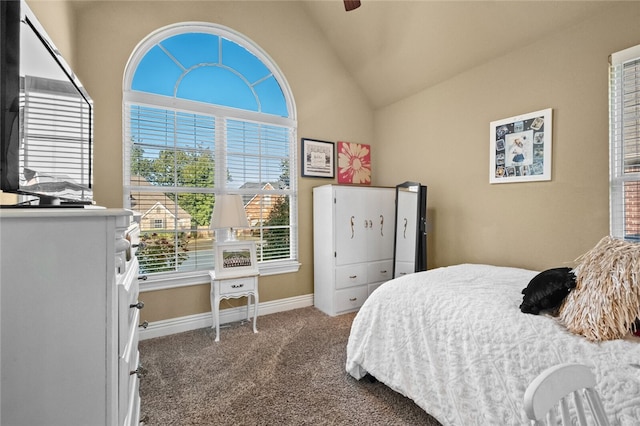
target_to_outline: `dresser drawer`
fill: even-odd
[[[135,374],[130,376],[128,392],[128,397],[127,406],[122,408],[122,410],[126,415],[122,424],[126,426],[139,426],[140,420],[140,399],[139,392],[140,378]],[[138,363],[139,361],[139,353],[138,355]]]
[[[346,288],[356,286],[362,285],[367,283],[367,268],[365,264],[355,264],[339,267],[337,267],[335,272],[336,276],[336,289]]]
[[[131,390],[139,379],[143,372],[139,364],[138,335],[137,329],[132,330],[124,352],[119,358],[118,403],[118,425],[125,424],[125,418],[130,410]]]
[[[121,355],[130,336],[130,331],[135,326],[137,327],[139,323],[140,309],[143,305],[139,303],[138,297],[139,295],[139,286],[137,273],[138,269],[137,264],[137,259],[133,258],[135,268],[130,268],[125,275],[125,279],[117,285],[118,291],[118,322],[119,348],[118,353]]]
[[[368,289],[367,285],[356,287],[340,290],[336,290],[334,295],[335,299],[335,309],[336,313],[341,313],[355,310],[361,307],[368,295]]]
[[[257,281],[256,277],[245,277],[241,278],[233,279],[228,279],[220,280],[220,294],[227,295],[238,293],[243,293],[249,291],[255,291]]]
[[[367,273],[368,283],[385,282],[392,279],[393,271],[393,261],[391,260],[385,261],[375,262],[368,264],[367,269]]]

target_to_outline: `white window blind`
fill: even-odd
[[[208,227],[214,201],[213,189],[214,185],[213,173],[215,165],[215,117],[152,106],[129,104],[125,111],[125,156],[128,180],[125,190],[129,201],[128,207],[140,214],[141,238],[144,244],[138,255],[141,272],[147,274],[178,271],[185,272],[209,268],[213,265],[213,248],[205,242],[210,241]]]
[[[128,103],[125,109],[125,163],[127,167],[125,190],[129,207],[141,214],[142,239],[146,247],[138,253],[141,271],[146,274],[206,270],[213,268],[214,256],[209,225],[216,194],[234,192],[242,195],[250,227],[242,236],[257,242],[259,263],[297,260],[296,244],[292,234],[295,200],[295,192],[290,184],[290,162],[294,131],[291,127],[179,110],[171,108]]]
[[[284,259],[292,259],[291,254],[296,254],[291,235],[292,197],[294,193],[290,187],[290,148],[293,137],[292,129],[288,127],[235,119],[225,119],[225,125],[226,167],[225,172],[232,184],[235,179],[243,183],[238,192],[242,193],[246,213],[254,236],[258,238],[258,261],[264,261]]]
[[[636,241],[640,241],[640,45],[614,54],[610,57],[610,176],[610,232],[613,237]]]

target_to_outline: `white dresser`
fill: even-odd
[[[324,185],[313,189],[314,256],[314,306],[331,316],[357,310],[371,293],[382,283],[392,278],[393,264],[393,251],[395,224],[395,188]]]
[[[53,209],[0,209],[0,249],[1,387],[0,424],[10,426],[53,426],[138,425],[140,421],[139,380],[143,372],[139,365],[138,334],[140,311],[143,305],[138,300],[138,263],[130,240],[136,241],[139,231],[130,211],[119,209]]]

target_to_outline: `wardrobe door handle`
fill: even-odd
[[[355,217],[353,216],[351,216],[350,221],[351,235],[351,239],[355,238],[354,237],[354,221]]]

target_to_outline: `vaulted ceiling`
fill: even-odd
[[[312,20],[316,22],[346,68],[366,94],[374,108],[378,108],[390,104],[461,73],[470,68],[485,63],[517,49],[522,49],[540,39],[594,16],[617,3],[613,1],[498,1],[362,0],[362,6],[352,11],[346,12],[341,0],[304,1],[304,6]]]

